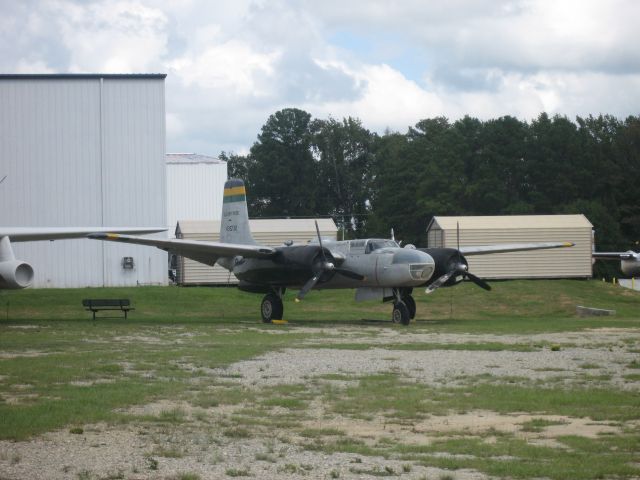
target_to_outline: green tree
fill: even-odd
[[[352,236],[363,231],[368,213],[372,187],[372,167],[374,159],[373,148],[375,136],[363,127],[359,120],[351,117],[339,121],[331,118],[327,120],[316,120],[312,122],[314,156],[318,163],[318,184],[316,204],[320,212],[332,215],[341,229],[345,230],[348,236]]]
[[[310,130],[311,114],[293,107],[279,111],[270,116],[262,128],[257,140],[251,148],[248,160],[247,173],[250,182],[252,193],[249,206],[250,215],[255,217],[298,216],[312,216],[319,213],[316,204],[318,185],[316,163],[313,158],[311,148],[312,134]]]

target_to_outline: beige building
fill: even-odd
[[[253,237],[258,244],[269,246],[281,246],[289,240],[296,244],[305,244],[310,240],[317,237],[314,219],[250,219],[250,226]],[[177,258],[177,283],[184,285],[213,285],[238,284],[237,278],[218,265],[213,267],[182,257]],[[178,221],[176,229],[176,238],[180,238],[192,240],[219,241],[220,221]],[[337,235],[337,227],[332,219],[317,219],[321,236],[336,239]]]
[[[460,232],[460,246],[475,246],[495,244],[542,242],[571,242],[576,245],[570,248],[517,252],[472,256],[467,257],[469,265],[469,271],[482,278],[493,279],[534,278],[586,278],[592,276],[592,225],[585,216],[581,215],[524,215],[502,216],[435,216],[427,228],[428,247],[444,247],[457,248],[457,225]]]

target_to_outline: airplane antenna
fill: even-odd
[[[5,176],[1,178],[3,179],[0,179],[0,184],[2,184],[7,177],[9,175],[5,175]]]
[[[394,230],[392,226],[390,233],[391,235],[391,240],[395,241],[395,239]]]

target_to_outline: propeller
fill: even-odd
[[[432,293],[447,282],[452,277],[461,275],[465,278],[467,278],[480,287],[488,291],[491,291],[491,286],[486,282],[468,271],[468,266],[463,260],[460,250],[460,236],[459,221],[457,224],[457,261],[451,266],[450,270],[430,284],[424,292],[428,294]]]
[[[314,271],[313,275],[304,285],[298,293],[295,299],[298,302],[303,299],[306,295],[318,282],[325,273],[336,273],[355,280],[363,280],[367,277],[352,271],[336,267],[334,263],[327,258],[320,233],[317,221],[315,221],[315,225],[320,249],[320,262],[314,263],[313,267]]]

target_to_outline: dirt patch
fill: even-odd
[[[24,358],[38,357],[51,355],[51,352],[46,352],[31,350],[26,350],[19,352],[0,352],[0,359]]]

